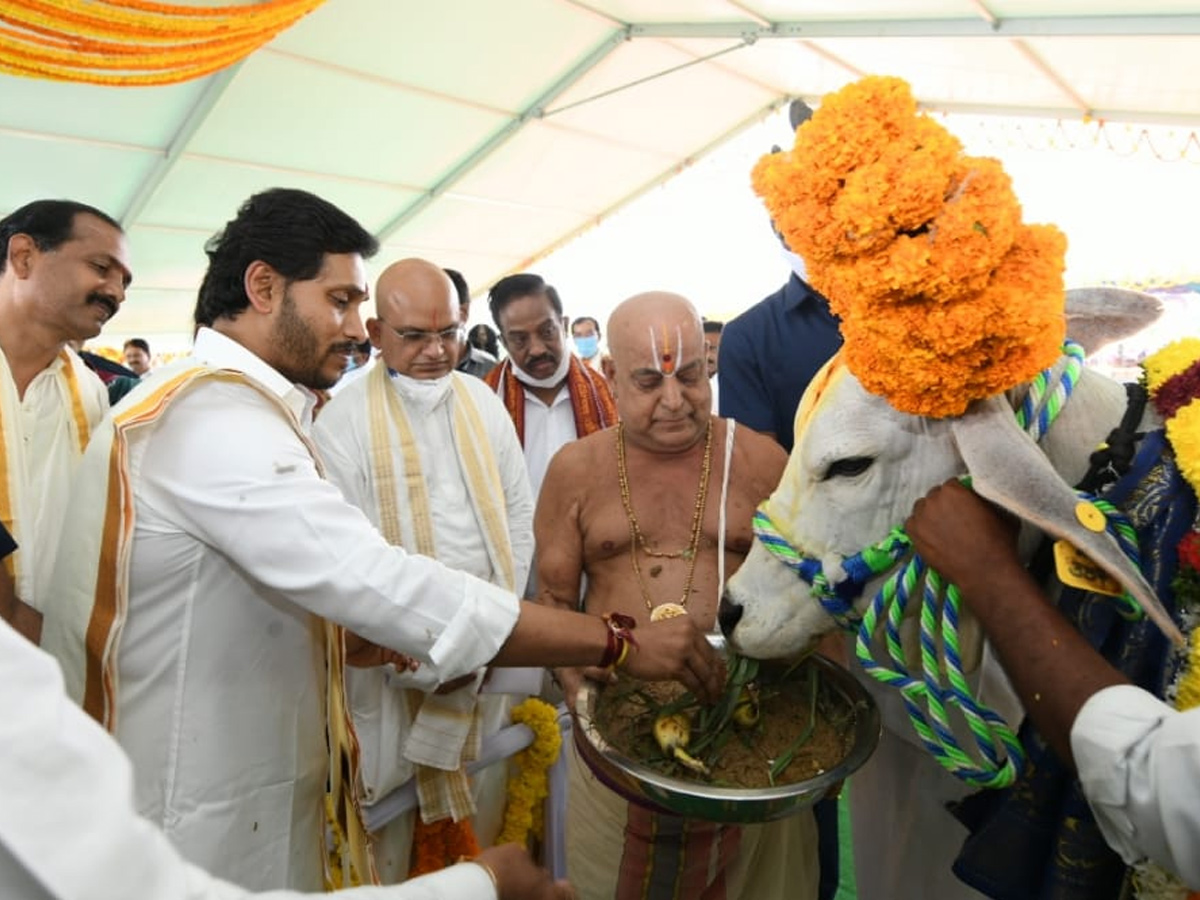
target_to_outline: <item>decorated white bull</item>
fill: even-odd
[[[760,539],[727,586],[720,619],[733,646],[746,655],[764,658],[791,656],[810,648],[823,635],[862,616],[907,554],[862,581],[845,572],[844,562],[868,547],[884,544],[928,490],[952,477],[970,475],[975,489],[1034,526],[1023,530],[1022,543],[1028,556],[1044,532],[1079,546],[1153,610],[1159,604],[1114,539],[1081,523],[1074,485],[1088,472],[1092,453],[1120,423],[1128,405],[1125,387],[1092,370],[1081,369],[1056,418],[1037,444],[1018,423],[1018,412],[1034,383],[978,404],[960,418],[932,420],[899,412],[866,390],[836,357],[806,392],[796,419],[796,443],[781,483],[762,510],[778,535],[797,552],[797,559],[824,577],[835,608],[846,602],[851,612],[835,618],[794,566]],[[911,728],[901,695],[858,671],[884,712],[885,733],[875,757],[852,781],[853,824],[861,897],[979,897],[951,874],[951,866],[966,833],[944,806],[973,790],[940,766]],[[1017,727],[1022,710],[969,620],[959,627],[962,666],[979,700]],[[1096,302],[1118,301],[1133,328],[1158,314],[1157,300],[1134,292],[1107,290],[1075,294],[1077,304],[1095,309]],[[919,673],[918,604],[913,604],[901,627],[908,667]],[[1065,356],[1054,368],[1050,386],[1034,409],[1039,413],[1052,403],[1063,372],[1075,370],[1075,360]],[[1120,323],[1079,318],[1087,340],[1096,341],[1101,327]],[[1156,426],[1149,406],[1135,428],[1142,432]],[[960,743],[970,744],[970,732],[961,718],[955,720]],[[887,658],[879,634],[871,647],[877,659]]]
[[[845,346],[808,387],[796,416],[796,443],[782,482],[755,519],[759,539],[727,589],[720,620],[735,650],[754,657],[798,654],[839,624],[857,635],[849,643],[884,714],[884,736],[875,755],[850,784],[859,896],[866,899],[980,897],[951,873],[967,831],[946,808],[980,786],[1002,788],[1016,779],[1023,747],[1014,734],[1022,713],[1005,678],[971,623],[959,618],[955,594],[914,561],[901,527],[919,497],[949,478],[969,478],[975,490],[1028,523],[1022,546],[1029,555],[1043,534],[1062,541],[1062,566],[1087,587],[1115,592],[1127,613],[1144,612],[1175,641],[1181,636],[1139,570],[1127,523],[1102,502],[1080,497],[1072,486],[1089,474],[1093,452],[1116,430],[1120,444],[1155,422],[1122,386],[1082,367],[1083,346],[1067,343],[1062,277],[1066,238],[1051,226],[1025,225],[1006,175],[995,160],[969,157],[941,125],[920,114],[907,86],[895,79],[869,78],[825,98],[812,119],[797,130],[794,149],[761,159],[753,178],[781,235],[807,261],[811,280],[841,319]],[[1091,292],[1073,297],[1081,311],[1070,332],[1094,348],[1102,336],[1129,332],[1158,306],[1149,298]],[[1092,894],[996,891],[996,896],[1097,896]],[[1049,845],[1052,837],[1029,834],[1025,841]],[[1103,312],[1116,299],[1117,317]]]

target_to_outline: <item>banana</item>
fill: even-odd
[[[686,716],[680,713],[658,716],[653,727],[653,734],[662,751],[675,759],[690,770],[707,775],[710,771],[704,763],[688,754],[685,749],[690,739],[690,724]]]
[[[732,718],[736,725],[743,728],[750,728],[758,723],[760,716],[760,710],[757,690],[751,686],[747,685],[742,687],[738,700],[732,713]]]

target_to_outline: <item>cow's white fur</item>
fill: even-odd
[[[817,376],[797,415],[796,444],[780,485],[767,503],[768,512],[785,537],[804,552],[821,560],[832,581],[842,558],[884,538],[893,525],[902,525],[917,499],[933,487],[968,470],[957,447],[955,422],[919,418],[896,412],[881,399],[871,395],[835,359],[826,378]],[[945,809],[945,802],[960,798],[968,789],[940,768],[907,731],[903,707],[896,693],[875,686],[859,671],[879,704],[885,728],[876,756],[852,779],[852,819],[860,895],[907,900],[937,896],[941,900],[973,900],[981,896],[954,879],[949,868],[966,833]],[[756,542],[745,562],[727,585],[726,598],[744,610],[729,638],[738,651],[757,657],[787,656],[804,649],[836,625],[811,595],[809,586]],[[1120,419],[1127,401],[1123,386],[1085,368],[1067,406],[1039,446],[1065,485],[1075,484],[1088,470],[1088,457]],[[1019,710],[998,667],[979,644],[963,657],[982,662],[973,679],[981,699],[1008,715],[1014,727]],[[826,477],[832,462],[869,456],[874,462],[862,473],[845,477]],[[1018,496],[1009,507],[1025,518],[1038,511],[1039,496]],[[1026,438],[1013,428],[997,427],[997,444],[1014,448]],[[886,575],[866,585],[855,606],[862,611]],[[1125,292],[1125,302],[1158,308],[1154,299]],[[989,465],[1003,467],[1007,455],[988,451]],[[1039,536],[1031,530],[1021,538],[1027,554]],[[968,414],[997,417],[996,403]],[[1023,472],[1007,472],[1009,484],[1020,484]],[[1101,342],[1094,328],[1087,336],[1092,347]],[[1155,425],[1153,413],[1147,411],[1144,428]],[[1144,325],[1146,316],[1134,316],[1129,321]],[[1095,304],[1095,292],[1081,299]],[[1008,397],[1015,404],[1023,388]],[[1013,466],[1029,466],[1028,456]]]

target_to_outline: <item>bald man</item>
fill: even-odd
[[[511,590],[525,584],[531,560],[533,501],[522,452],[509,416],[499,398],[479,379],[454,371],[463,335],[457,294],[444,270],[422,259],[404,259],[386,268],[376,286],[376,315],[365,324],[382,361],[336,396],[323,411],[313,430],[329,476],[390,541]],[[438,687],[421,669],[358,668],[349,674],[348,687],[363,758],[363,800],[369,807],[419,771],[431,794],[422,797],[425,815],[470,814],[481,847],[490,845],[499,829],[505,798],[505,772],[502,766],[483,770],[468,788],[460,764],[471,755],[464,726],[456,744],[445,736],[458,723],[468,726],[474,710],[480,737],[506,726],[514,696],[506,694],[477,695],[481,673],[464,685]],[[402,880],[408,872],[414,818],[411,812],[375,833],[376,861],[385,884]],[[540,688],[540,669],[528,690]]]
[[[644,623],[665,615],[686,613],[705,631],[713,630],[722,581],[738,568],[752,544],[751,515],[780,479],[787,457],[777,443],[746,429],[735,431],[734,422],[713,417],[702,321],[693,306],[680,295],[648,292],[628,299],[613,312],[606,329],[615,369],[614,391],[621,424],[566,445],[551,461],[534,519],[541,601],[598,614],[622,612]],[[653,900],[687,896],[755,900],[816,897],[816,831],[809,813],[765,826],[734,827],[653,814],[622,801],[573,760],[568,822],[568,868],[584,900]],[[601,670],[559,669],[556,673],[568,697],[574,695],[583,677],[604,677]]]

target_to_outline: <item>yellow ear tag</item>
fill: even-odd
[[[1098,533],[1102,532],[1106,529],[1107,521],[1104,513],[1092,503],[1085,501],[1079,501],[1075,508],[1075,514],[1079,523],[1089,530]]]
[[[1053,548],[1057,574],[1061,582],[1067,586],[1116,597],[1124,595],[1124,590],[1121,584],[1070,543],[1061,540],[1055,542]]]

